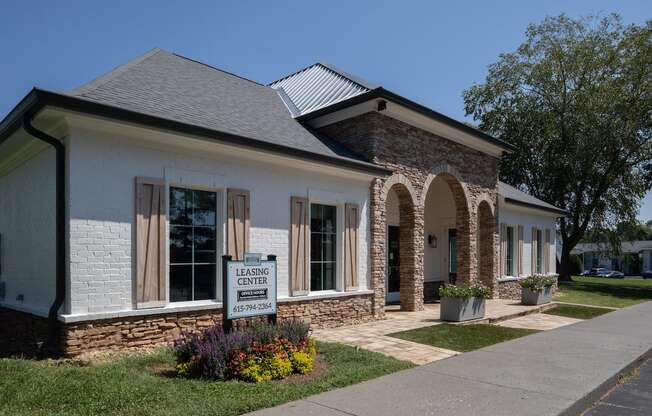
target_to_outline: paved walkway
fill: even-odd
[[[572,318],[541,313],[537,313],[504,321],[497,324],[501,326],[513,328],[532,329],[543,331],[555,329],[582,321],[583,320]]]
[[[411,369],[395,373],[345,388],[324,393],[277,407],[256,412],[255,415],[369,416],[400,415],[464,415],[485,416],[508,415],[531,416],[575,415],[587,408],[615,385],[618,375],[637,366],[649,355],[652,345],[652,302],[646,302],[589,320],[520,338]]]
[[[387,319],[363,324],[329,329],[317,330],[312,334],[315,338],[322,341],[337,342],[388,355],[401,360],[406,360],[420,365],[451,357],[458,354],[458,352],[386,336],[392,333],[440,324],[440,304],[428,304],[423,311],[415,312],[401,312],[398,306],[390,306],[387,310]],[[480,322],[488,322],[499,321],[523,314],[534,313],[542,308],[541,306],[525,306],[516,301],[508,300],[487,300],[485,319]]]

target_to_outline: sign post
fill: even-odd
[[[231,256],[226,255],[222,257],[223,261],[223,289],[222,293],[223,303],[223,328],[226,333],[232,330],[232,321],[236,319],[259,316],[269,316],[271,322],[276,323],[277,307],[277,279],[276,256],[272,255],[267,256],[267,260],[261,260],[261,255],[254,253],[245,253],[244,261],[233,261]]]

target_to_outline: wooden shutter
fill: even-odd
[[[165,305],[166,295],[166,240],[165,236],[166,224],[166,207],[165,188],[163,179],[136,178],[136,232],[137,294],[137,308],[146,308],[161,307]]]
[[[518,252],[517,261],[517,266],[518,268],[517,275],[520,276],[523,274],[523,244],[524,228],[522,225],[518,225],[518,244],[517,248]]]
[[[500,266],[500,273],[501,277],[506,275],[507,271],[507,226],[505,223],[501,223],[500,228]]]
[[[537,228],[533,226],[532,230],[531,245],[531,274],[533,275],[537,274],[537,268],[536,270],[537,262]]]
[[[228,189],[227,194],[227,253],[235,260],[243,260],[245,252],[249,249],[250,208],[250,195],[248,190]]]
[[[544,273],[548,274],[549,272],[550,260],[550,249],[551,237],[551,233],[550,229],[546,229],[545,232],[545,247],[544,245],[543,267]]]
[[[291,197],[291,205],[290,209],[291,221],[290,238],[291,242],[290,259],[291,295],[296,296],[307,295],[309,292],[309,264],[310,260],[309,253],[309,203],[307,198],[297,197]]]
[[[345,204],[345,239],[344,243],[345,279],[345,290],[349,291],[358,290],[358,247],[359,209],[358,204]]]

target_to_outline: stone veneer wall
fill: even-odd
[[[402,293],[401,300],[406,310],[419,310],[423,308],[423,252],[425,200],[430,182],[439,175],[450,185],[456,204],[456,221],[458,245],[458,281],[472,281],[478,279],[478,205],[485,200],[494,210],[494,219],[496,215],[499,159],[435,135],[377,112],[372,112],[323,127],[320,132],[376,163],[392,170],[396,173],[388,179],[374,179],[371,189],[370,214],[371,244],[370,249],[371,283],[374,290],[374,316],[380,317],[384,316],[386,251],[386,198],[389,188],[396,189],[399,193],[401,208],[408,202],[414,205],[409,214],[409,220],[414,228],[409,235],[401,236],[401,248],[406,241],[410,244],[408,266],[410,270],[408,286],[410,301],[406,302]],[[494,221],[494,230],[486,238],[492,239],[494,261],[483,267],[484,279],[495,293],[498,270],[498,231]],[[405,258],[401,255],[401,275]]]
[[[506,281],[498,282],[498,292],[499,298],[504,299],[521,300],[521,295],[522,289],[517,280],[510,280]],[[558,287],[556,283],[553,287],[553,297]]]
[[[72,323],[60,323],[60,331],[59,347],[55,354],[73,357],[86,352],[170,344],[184,331],[193,331],[202,330],[222,321],[222,308],[199,311],[175,312]],[[319,328],[360,323],[372,320],[372,294],[367,294],[351,295],[320,299],[278,302],[278,319],[300,319],[310,324],[311,328]],[[7,332],[0,341],[0,350],[3,354],[26,353],[28,348],[34,350],[36,340],[44,341],[48,331],[47,320],[28,314],[0,308],[0,319],[13,325],[2,325]],[[247,322],[239,321],[235,325],[242,324]],[[9,327],[13,336],[8,332]],[[8,339],[12,341],[10,347]]]

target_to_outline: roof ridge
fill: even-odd
[[[172,55],[189,61],[197,64],[202,65],[214,70],[233,76],[238,78],[255,84],[259,86],[267,87],[268,86],[258,82],[250,79],[231,72],[225,70],[205,63],[173,52]]]
[[[343,77],[359,85],[364,88],[371,90],[377,88],[378,86],[367,81],[354,75],[342,70],[339,68],[323,61],[319,61],[318,64]]]
[[[317,65],[320,65],[320,62],[316,62],[306,67],[304,67],[298,70],[280,78],[267,84],[270,88],[272,84],[278,83],[293,76],[305,71]]]
[[[119,65],[97,77],[87,83],[66,92],[67,94],[74,95],[84,95],[99,88],[123,73],[128,69],[136,65],[141,63],[157,53],[164,52],[162,48],[155,47],[147,52],[123,64]]]

